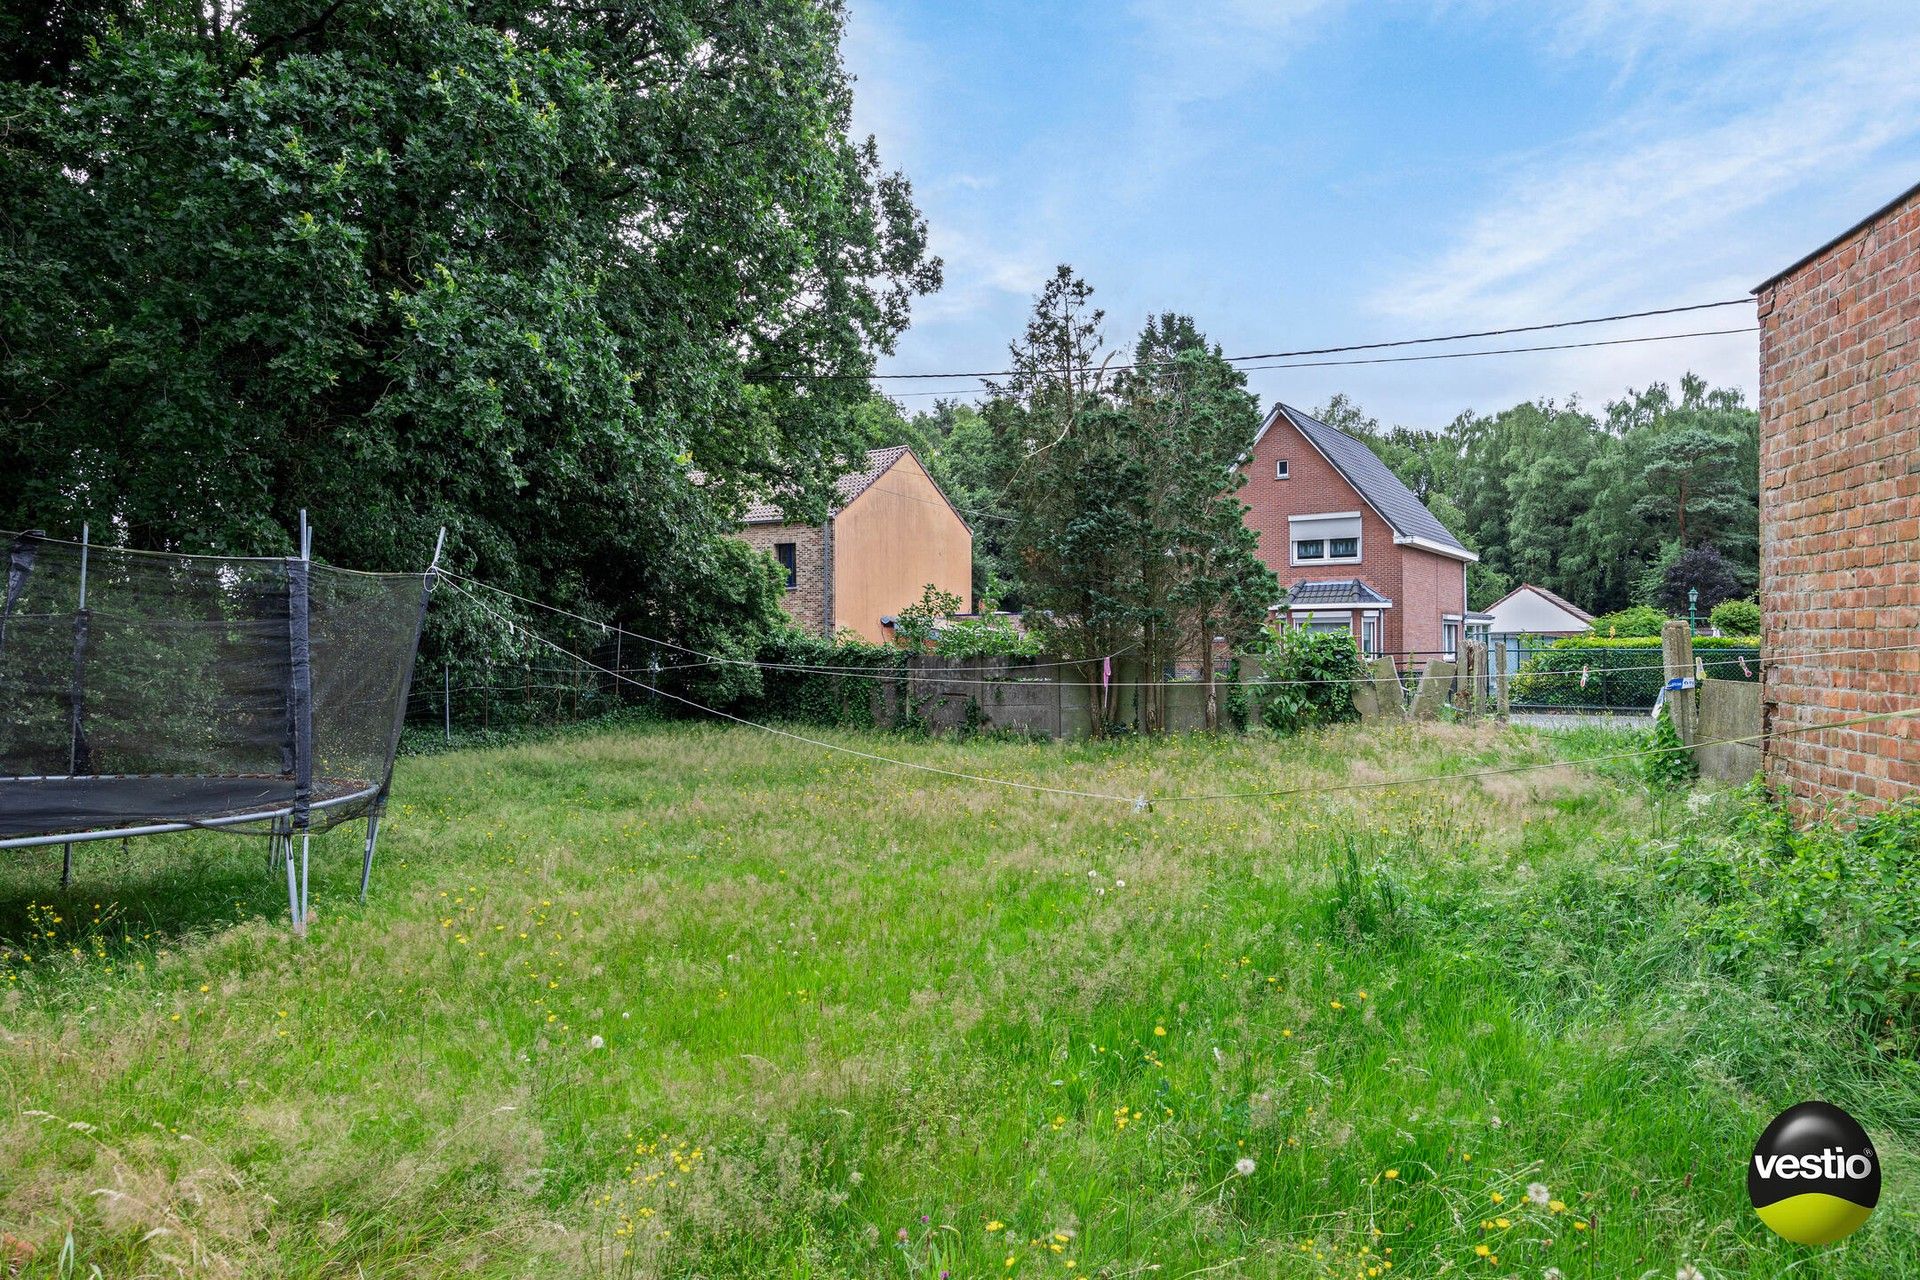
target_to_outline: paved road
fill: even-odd
[[[1555,713],[1512,713],[1510,723],[1519,726],[1544,729],[1609,728],[1624,730],[1650,730],[1654,721],[1644,714],[1624,714],[1620,715]]]

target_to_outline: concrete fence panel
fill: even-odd
[[[1730,742],[1726,739],[1753,738],[1762,732],[1761,684],[1755,682],[1709,679],[1701,682],[1698,691],[1698,745],[1693,753],[1703,778],[1737,784],[1751,780],[1762,767],[1762,752],[1759,742]]]

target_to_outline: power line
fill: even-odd
[[[731,722],[830,751],[926,773],[1029,792],[1128,804],[1137,812],[1149,812],[1155,804],[1270,799],[1302,795],[1322,795],[1469,780],[1570,766],[1620,762],[1721,745],[1757,745],[1775,739],[1920,715],[1920,706],[1695,743],[1661,746],[1575,758],[1392,779],[1239,792],[1195,793],[1157,797],[1056,787],[946,769],[832,743],[725,712],[598,665],[539,634],[525,633],[567,657],[646,691]],[[511,628],[526,630],[456,584],[449,582],[453,589]]]
[[[1040,793],[1121,802],[1144,808],[1144,798],[1068,788],[1055,787],[945,769],[828,742],[744,718],[654,686],[595,664],[536,633],[525,632],[558,652],[643,690],[717,717],[771,734],[860,758],[958,779]],[[478,607],[511,626],[517,625],[454,582],[448,584]]]
[[[625,629],[616,624],[585,616],[443,568],[438,571],[441,576],[467,583],[599,629],[603,634],[614,633],[705,659],[704,663],[684,664],[688,666],[725,665],[779,669],[789,666],[797,670],[815,669],[798,664],[777,664],[710,654],[673,642]],[[1114,653],[1089,659],[1060,660],[1034,664],[1032,669],[1082,665],[1120,656],[1137,646],[1130,645]],[[871,669],[845,668],[844,673],[876,674]],[[536,639],[543,639],[528,630],[525,632]],[[825,673],[832,668],[817,668]]]
[[[1760,332],[1757,326],[1741,327],[1643,336],[1575,343],[1549,344],[1408,356],[1329,360],[1299,361],[1243,366],[1244,371],[1377,365],[1459,359],[1507,354],[1560,351]],[[894,399],[929,396],[957,397],[977,393],[970,389],[949,389],[936,391],[888,393]]]
[[[1288,350],[1223,357],[1229,363],[1337,354],[1357,351],[1378,350],[1561,329],[1753,304],[1753,297],[1741,298],[1575,319],[1423,337]],[[1022,373],[1055,373],[1088,372],[1097,366],[960,372],[858,373],[771,373],[756,375],[759,379],[828,381],[977,379],[1009,377]],[[1176,361],[1153,361],[1099,366],[1106,373],[1171,365]]]
[[[912,679],[912,672],[850,665],[771,662],[714,655],[573,612],[443,568],[440,574],[599,629],[690,655],[702,660],[661,666],[621,668],[658,674],[723,665],[793,673],[880,679]],[[1920,649],[1920,642],[1894,645],[1833,648],[1768,655],[1763,652],[1751,659],[1757,666],[1766,667],[1797,660]],[[1018,681],[996,667],[958,667],[923,678],[949,684],[1004,685]],[[1196,680],[1161,680],[1153,681],[1055,681],[1071,687],[1168,687],[1201,683]],[[1023,672],[1094,665],[1122,656],[1138,646],[1130,645],[1112,654],[1085,659],[1050,660],[1021,668]],[[1344,677],[1296,680],[1221,681],[1222,686],[1240,685],[1274,687],[1353,683]],[[1716,657],[1720,650],[1702,649],[1694,656],[1709,667],[1739,665],[1745,654]],[[1663,663],[1595,668],[1595,679],[1611,674],[1666,669]],[[1577,670],[1525,673],[1534,678],[1577,677]],[[986,678],[962,678],[960,672],[995,672]],[[1657,637],[1648,637],[1648,650],[1658,648]],[[1523,674],[1518,671],[1507,674],[1513,679]]]

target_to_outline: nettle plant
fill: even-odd
[[[1920,1044],[1920,863],[1920,805],[1909,803],[1864,817],[1839,811],[1796,825],[1787,809],[1757,782],[1733,798],[1732,821],[1705,821],[1672,844],[1659,867],[1663,883],[1694,898],[1702,908],[1701,931],[1714,957],[1734,971],[1761,975],[1858,1022],[1866,1033],[1910,1056]]]

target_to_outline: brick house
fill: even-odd
[[[920,598],[928,583],[969,601],[972,572],[972,529],[908,447],[896,446],[868,451],[864,468],[840,479],[826,521],[815,525],[789,522],[777,502],[754,503],[746,513],[739,537],[775,558],[786,574],[785,610],[800,629],[825,638],[847,628],[873,643],[889,643],[892,634],[882,621]]]
[[[1484,625],[1484,616],[1467,613],[1466,565],[1478,559],[1363,442],[1283,403],[1264,420],[1244,469],[1249,480],[1239,495],[1249,508],[1245,519],[1259,536],[1259,556],[1276,574],[1288,595],[1278,603],[1297,624],[1321,630],[1350,630],[1365,653],[1408,655],[1454,654],[1470,630]]]
[[[1920,723],[1908,718],[1804,734],[1783,730],[1920,706],[1920,649],[1894,647],[1920,644],[1920,269],[1920,185],[1756,287],[1760,328],[1760,559],[1766,665],[1762,698],[1765,772],[1770,781],[1815,804],[1855,793],[1876,805],[1920,794]],[[1823,659],[1820,650],[1848,650]]]

